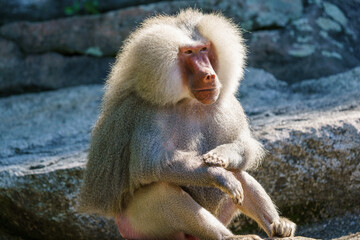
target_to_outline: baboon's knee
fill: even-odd
[[[164,182],[153,183],[152,185],[147,187],[149,189],[145,189],[147,190],[148,197],[152,198],[153,199],[157,199],[157,201],[165,202],[169,200],[169,199],[178,198],[183,194],[185,193],[180,187]]]

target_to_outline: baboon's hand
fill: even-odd
[[[235,204],[237,204],[241,205],[243,201],[243,189],[241,184],[239,180],[235,178],[235,176],[230,172],[226,172],[226,174],[224,175],[218,175],[216,178],[216,187],[218,188],[229,195],[233,200]]]
[[[272,223],[270,227],[271,229],[271,237],[290,237],[294,236],[296,228],[296,224],[286,218],[282,217]]]
[[[228,165],[228,161],[225,159],[217,155],[215,151],[211,151],[207,153],[203,155],[202,154],[202,158],[205,163],[210,166],[216,166],[226,168]]]

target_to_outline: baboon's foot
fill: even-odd
[[[296,228],[296,224],[289,220],[289,219],[281,217],[281,218],[273,222],[270,227],[271,231],[271,237],[289,237],[294,236]]]

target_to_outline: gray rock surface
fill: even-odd
[[[144,19],[157,13],[163,13],[174,14],[184,8],[194,6],[194,2],[180,1],[175,2],[171,2],[143,5],[132,7],[97,15],[77,16],[42,22],[28,22],[20,21],[5,25],[0,28],[0,36],[13,41],[26,53],[42,53],[51,51],[66,54],[85,54],[90,48],[97,48],[99,52],[99,56],[115,56],[121,46],[122,42],[135,27]],[[205,7],[205,3],[201,4]]]
[[[0,138],[0,167],[22,164],[26,162],[31,162],[43,155],[56,155],[64,151],[77,151],[86,149],[88,142],[92,125],[96,118],[102,94],[102,85],[93,85],[91,86],[86,86],[62,89],[55,92],[51,91],[37,94],[27,94],[9,97],[0,99],[0,107],[1,111],[0,120],[1,124],[0,129],[1,133]]]
[[[306,81],[289,87],[285,82],[276,80],[272,75],[262,70],[249,69],[240,88],[239,97],[249,115],[255,135],[263,142],[268,154],[262,166],[253,174],[262,184],[272,197],[284,215],[301,224],[360,210],[360,149],[360,68],[356,68],[348,72],[321,79]],[[83,215],[76,212],[76,197],[86,159],[90,130],[97,117],[102,90],[102,85],[90,85],[63,89],[35,94],[27,94],[0,99],[0,232],[18,239],[120,239],[112,221],[100,217]],[[233,229],[237,231],[244,230],[246,220],[241,219],[233,224]],[[332,237],[338,237],[342,225],[331,224]],[[347,233],[360,231],[359,223],[349,224]],[[318,237],[308,231],[307,237]]]
[[[282,28],[286,26],[289,22],[298,18],[302,15],[303,9],[303,4],[301,0],[285,1],[287,0],[272,0],[268,1],[254,0],[229,0],[227,1],[215,2],[216,7],[219,8],[227,14],[237,20],[244,29],[249,30],[269,29],[274,28]]]
[[[250,116],[255,135],[261,140],[268,151],[268,155],[260,168],[253,173],[260,182],[270,194],[283,214],[300,224],[312,222],[342,214],[349,210],[359,212],[360,200],[360,137],[360,68],[356,68],[348,72],[315,80],[310,80],[289,86],[284,82],[276,80],[272,75],[262,70],[249,69],[246,73],[246,79],[242,84],[238,95],[246,111]],[[313,230],[301,231],[300,235],[325,239],[340,237],[339,233],[345,234],[360,231],[360,225],[355,223],[344,226],[336,221],[315,234]],[[249,225],[244,225],[245,218],[241,218],[233,224],[233,229],[240,232]],[[355,221],[360,222],[357,216]],[[339,225],[339,229],[334,228]]]
[[[103,83],[107,74],[110,69],[110,64],[115,60],[112,58],[99,58],[88,56],[73,56],[69,57],[53,52],[49,52],[41,54],[29,55],[24,55],[17,45],[10,41],[0,38],[0,96],[7,96],[16,93],[16,94],[30,91],[33,92],[60,88],[85,84],[98,83]]]
[[[360,49],[357,43],[360,36],[359,26],[360,22],[359,13],[360,1],[348,1],[332,0],[328,1],[318,0],[294,1],[267,1],[247,0],[241,1],[224,1],[218,6],[225,14],[234,18],[237,23],[250,32],[245,34],[248,39],[249,49],[249,66],[265,69],[275,75],[279,79],[292,83],[311,78],[318,78],[346,71],[360,65]]]
[[[0,227],[0,231],[27,239],[121,239],[113,222],[100,217],[89,217],[76,213],[76,196],[81,180],[81,175],[86,159],[90,130],[98,112],[98,108],[102,92],[100,85],[64,89],[53,92],[15,96],[1,99],[0,104],[1,113],[0,118],[1,127],[0,144]]]
[[[340,240],[359,240],[360,238],[360,232],[359,232],[346,236],[344,236],[340,238],[337,239]]]
[[[360,38],[360,1],[320,0],[293,1],[279,0],[260,1],[256,0],[234,0],[224,1],[210,0],[188,1],[159,1],[153,0],[119,1],[106,0],[102,1],[89,0],[69,1],[56,1],[52,0],[40,1],[10,1],[0,0],[0,52],[6,52],[0,55],[0,95],[7,96],[15,93],[39,91],[89,83],[98,83],[105,79],[109,64],[128,35],[144,18],[160,13],[173,14],[184,8],[197,7],[205,12],[218,11],[231,18],[245,29],[244,34],[249,49],[248,66],[260,68],[272,73],[278,79],[293,83],[306,79],[315,79],[346,71],[360,65],[360,47],[358,43]],[[86,4],[93,4],[99,14],[82,15]],[[64,13],[69,6],[75,12],[69,16]],[[1,26],[1,17],[5,23]],[[76,3],[80,9],[76,10]],[[38,22],[33,20],[47,20]]]
[[[41,0],[43,1],[35,0],[10,0],[12,1],[4,0],[0,0],[0,24],[2,24],[17,21],[40,21],[75,15],[96,14],[115,9],[161,1],[159,0],[104,0],[99,1],[97,0],[64,0],[60,1],[54,0]]]
[[[315,110],[320,110],[324,111],[334,109],[339,109],[354,108],[359,105],[360,73],[360,66],[343,74],[339,74],[323,78],[306,80],[295,84],[290,85],[283,81],[278,80],[271,74],[263,70],[248,68],[245,72],[245,79],[242,83],[238,93],[238,97],[242,103],[248,115],[252,116],[253,119],[262,118],[266,116],[295,114],[301,112],[307,112]],[[251,79],[257,79],[252,82]]]
[[[114,62],[114,57],[121,46],[122,42],[135,27],[145,18],[158,13],[177,13],[179,9],[196,5],[191,1],[180,1],[175,3],[160,3],[127,8],[102,14],[85,16],[77,16],[42,22],[29,22],[23,21],[10,23],[0,27],[0,96],[6,96],[26,92],[35,92],[39,91],[92,83],[103,83],[110,68],[110,64]],[[209,3],[203,3],[205,7]]]
[[[333,238],[340,239],[360,239],[360,225],[359,227],[360,219],[360,212],[355,212],[355,213],[343,215],[343,216],[336,217],[323,220],[314,224],[308,224],[301,226],[299,226],[297,230],[297,234],[303,236],[311,236],[318,239],[335,239]],[[334,226],[338,226],[335,229]]]

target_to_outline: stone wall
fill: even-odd
[[[265,1],[251,0],[236,0],[222,1],[212,0],[190,1],[98,1],[94,0],[62,1],[49,0],[45,1],[12,1],[0,0],[0,97],[18,93],[39,91],[92,83],[103,83],[116,54],[128,34],[145,18],[158,13],[173,14],[184,8],[196,6],[206,12],[219,11],[231,18],[243,28],[248,47],[248,66],[265,69],[279,79],[292,83],[306,79],[317,78],[346,71],[360,64],[360,53],[359,40],[360,34],[358,13],[360,9],[359,1],[348,1],[296,0],[292,1],[278,0]]]

